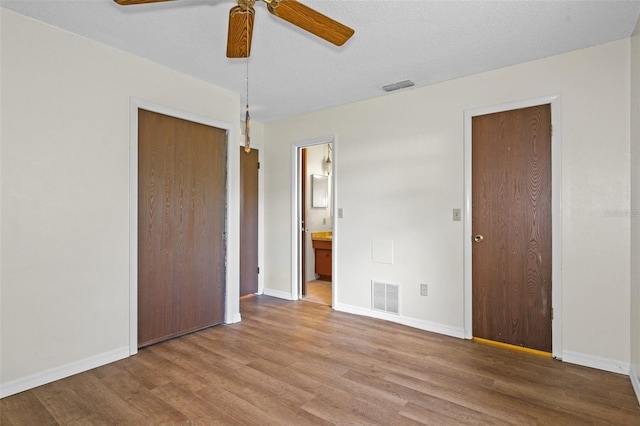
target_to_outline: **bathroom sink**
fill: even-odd
[[[321,241],[332,241],[332,231],[324,231],[322,232],[312,232],[311,235],[312,240]]]

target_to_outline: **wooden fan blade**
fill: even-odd
[[[120,5],[126,6],[129,5],[141,4],[157,2],[171,1],[173,0],[113,0]]]
[[[240,6],[235,6],[230,11],[228,32],[227,45],[227,57],[232,58],[245,58],[250,56],[252,38],[252,34],[255,14],[253,7],[249,7],[245,8]]]
[[[268,8],[271,13],[305,30],[338,46],[341,46],[354,34],[354,30],[330,18],[295,0],[273,0],[268,3]]]

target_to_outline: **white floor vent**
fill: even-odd
[[[373,310],[382,311],[395,314],[399,314],[399,285],[377,281],[372,281],[372,306]]]

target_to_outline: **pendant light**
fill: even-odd
[[[326,159],[323,163],[323,169],[326,175],[329,176],[332,170],[331,151],[331,144],[327,144],[327,155]]]

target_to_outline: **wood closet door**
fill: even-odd
[[[226,132],[220,129],[139,109],[138,128],[139,159],[138,170],[138,345],[142,347],[223,322],[224,317],[226,190]]]
[[[552,350],[551,215],[551,119],[550,104],[474,117],[472,123],[472,231],[474,240],[472,248],[472,290],[473,336],[549,352]]]
[[[259,157],[258,150],[252,148],[248,154],[244,147],[240,147],[240,218],[241,222],[240,237],[240,297],[257,293],[259,284],[258,279],[259,274],[258,267],[258,213]]]

